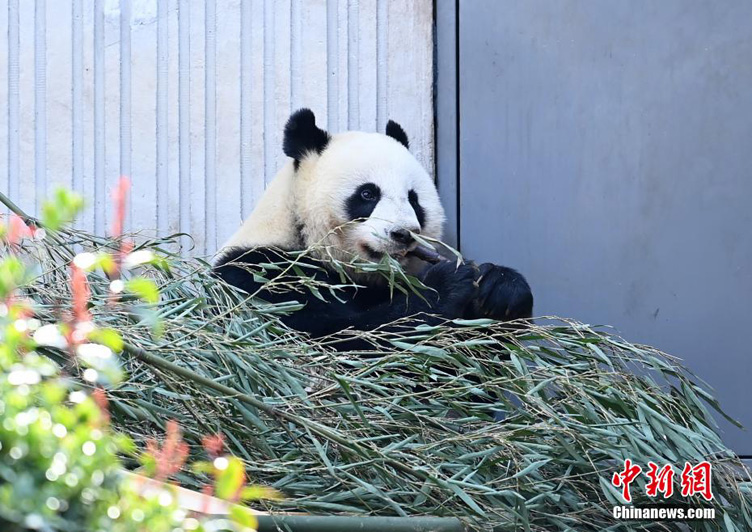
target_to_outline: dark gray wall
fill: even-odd
[[[593,324],[612,324],[629,340],[653,344],[684,359],[689,367],[713,386],[725,409],[747,426],[752,426],[752,354],[751,349],[752,311],[752,3],[748,0],[459,0],[459,71],[460,243],[465,256],[515,266],[527,275],[536,293],[536,314],[569,316]],[[723,423],[725,440],[741,454],[752,455],[752,437]]]

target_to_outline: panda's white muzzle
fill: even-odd
[[[378,261],[386,254],[400,260],[418,244],[412,235],[420,233],[420,229],[414,226],[409,228],[389,224],[389,226],[380,228],[381,230],[374,231],[372,226],[368,228],[368,221],[365,221],[356,231],[357,235],[355,240],[358,251],[362,251],[365,256],[371,260]]]

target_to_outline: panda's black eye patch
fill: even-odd
[[[408,194],[408,200],[416,214],[419,224],[423,229],[425,220],[425,211],[421,205],[419,201],[417,193],[413,190],[410,190]]]
[[[381,192],[379,187],[372,183],[367,183],[360,186],[350,195],[346,201],[346,209],[349,219],[353,220],[361,218],[368,218],[372,213],[381,197]]]

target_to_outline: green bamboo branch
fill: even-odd
[[[137,347],[126,343],[124,347],[124,352],[148,364],[156,366],[186,378],[194,382],[212,389],[229,398],[233,398],[252,406],[273,417],[280,418],[306,429],[317,435],[332,441],[355,452],[372,456],[375,452],[384,464],[424,481],[429,480],[439,485],[444,484],[441,480],[421,470],[415,469],[396,460],[392,459],[373,449],[369,449],[350,440],[334,431],[315,422],[280,410],[263,402],[258,399],[212,380]]]
[[[0,191],[0,201],[12,212],[21,218],[26,224],[32,223],[37,226],[41,226],[39,220],[27,214],[19,207],[9,198],[4,194]]]

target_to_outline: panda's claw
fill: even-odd
[[[485,263],[480,266],[479,270],[482,275],[478,278],[479,288],[478,293],[470,312],[470,318],[479,317],[489,317],[496,320],[505,321],[532,317],[533,307],[533,295],[527,282],[523,276],[515,270],[502,266],[495,265],[490,263]]]
[[[429,268],[423,278],[424,284],[436,291],[436,298],[434,302],[435,310],[443,316],[451,319],[463,317],[467,309],[475,298],[478,291],[478,286],[475,280],[477,276],[477,268],[473,265],[464,263],[457,265],[452,261],[442,261]]]

